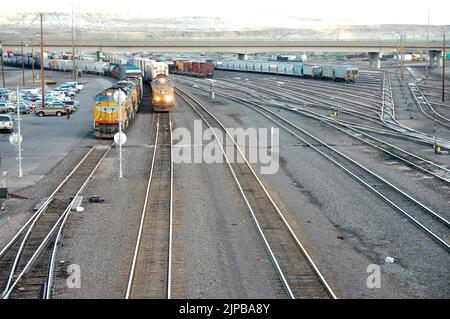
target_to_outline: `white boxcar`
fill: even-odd
[[[145,66],[145,79],[149,82],[151,82],[156,76],[161,74],[165,75],[169,75],[169,71],[167,63],[163,62],[158,62],[152,61],[150,60]]]

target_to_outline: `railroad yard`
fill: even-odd
[[[80,101],[79,110],[69,117],[38,117],[34,114],[22,115],[24,178],[15,177],[16,149],[8,142],[8,134],[1,134],[2,171],[8,171],[6,182],[11,197],[2,201],[0,215],[0,281],[3,298],[193,298],[276,298],[448,298],[450,289],[449,252],[450,157],[444,146],[450,139],[450,103],[440,102],[439,73],[432,73],[425,81],[423,68],[411,65],[402,80],[395,63],[386,62],[384,69],[372,70],[360,63],[357,83],[325,81],[270,74],[216,70],[212,80],[176,74],[169,75],[175,84],[174,104],[172,112],[153,112],[151,87],[144,81],[138,112],[126,131],[128,141],[122,146],[123,178],[118,178],[120,149],[112,140],[94,138],[93,103],[100,92],[115,83],[111,76],[87,74],[77,78],[85,87],[75,98]],[[257,135],[259,145],[249,145],[250,136],[231,138],[231,128],[239,128],[248,133],[254,128],[269,135]],[[71,80],[71,73],[47,71],[48,77],[58,84]],[[22,73],[19,68],[7,68],[10,86],[20,85]],[[221,162],[195,161],[196,153],[205,154],[206,150]],[[373,269],[379,269],[379,285],[375,288],[369,284]],[[252,160],[252,146],[267,156]],[[436,152],[436,143],[443,148]]]

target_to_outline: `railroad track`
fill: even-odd
[[[236,98],[228,94],[224,94],[218,93],[249,107],[279,126],[320,154],[335,165],[339,167],[373,193],[379,197],[432,239],[443,248],[447,253],[450,252],[450,235],[449,231],[450,223],[446,218],[410,195],[384,178],[326,143],[273,111],[254,102],[250,102],[240,98]],[[316,146],[320,144],[320,148]]]
[[[125,296],[126,299],[135,298],[166,298],[170,299],[172,292],[172,247],[173,207],[173,172],[172,149],[172,123],[169,113],[158,113],[152,161],[138,233]]]
[[[415,82],[408,83],[409,87],[418,106],[420,110],[424,115],[432,120],[436,123],[450,130],[450,119],[442,115],[438,112],[435,109],[431,104],[426,98],[420,89]]]
[[[374,128],[361,127],[361,125],[354,125],[351,123],[327,116],[318,113],[306,108],[301,108],[295,105],[289,106],[284,106],[280,105],[276,107],[295,112],[304,116],[318,120],[338,130],[356,140],[372,147],[388,155],[393,157],[411,167],[429,175],[449,185],[450,181],[450,170],[443,166],[437,164],[432,161],[419,156],[385,141],[366,132],[371,131],[374,133],[382,133]],[[221,94],[230,98],[239,99],[239,102],[247,100],[242,97],[237,97],[235,93],[217,91]],[[284,97],[288,100],[292,100],[292,96],[273,91],[272,94]],[[397,138],[399,136],[388,132],[384,132],[383,135],[390,135]],[[240,88],[239,90],[249,93],[252,93]]]
[[[336,298],[335,294],[302,244],[287,221],[284,215],[273,200],[241,150],[223,125],[203,104],[181,89],[177,88],[177,94],[205,123],[212,131],[217,141],[219,140],[213,128],[222,130],[227,138],[224,144],[219,143],[220,148],[241,195],[255,224],[258,234],[262,240],[274,268],[277,273],[286,293],[289,298]],[[229,147],[234,147],[237,151],[237,155],[242,158],[243,162],[231,160],[224,149]]]
[[[88,183],[102,161],[111,149],[111,144],[102,141],[91,149],[26,223],[0,252],[0,281],[1,295],[2,299],[15,298],[41,298],[46,299],[51,298],[51,292],[55,263],[56,252],[64,225],[76,200]]]

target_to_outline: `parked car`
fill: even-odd
[[[0,99],[3,99],[8,100],[9,95],[10,91],[6,88],[0,88]]]
[[[11,133],[13,132],[14,128],[13,129],[14,123],[14,122],[10,115],[0,115],[0,129],[1,131],[5,131],[5,130]]]
[[[64,93],[66,97],[70,97],[68,98],[73,99],[75,96],[76,92],[70,88],[59,88],[55,89],[55,91],[59,91]]]
[[[70,98],[65,96],[64,92],[58,91],[51,91],[45,96],[56,99],[60,101],[70,100]]]
[[[49,104],[44,107],[37,107],[35,108],[35,112],[38,116],[42,117],[46,115],[55,115],[59,117],[63,115],[63,114],[67,114],[67,109],[64,103],[53,103]]]
[[[19,110],[21,114],[28,114],[32,112],[32,109],[29,104],[22,102],[19,105]]]
[[[75,112],[77,109],[77,104],[75,102],[79,102],[78,101],[65,101],[63,102],[65,106],[69,108],[71,113]],[[79,103],[78,104],[79,105]]]
[[[78,89],[76,85],[68,84],[66,83],[61,84],[58,88],[59,89],[65,90],[69,90],[75,93],[77,93],[81,90],[79,89]]]
[[[70,82],[66,82],[62,84],[64,85],[68,85],[74,87],[79,91],[81,91],[84,87],[84,85],[79,82],[75,82],[74,81]]]
[[[0,113],[8,113],[9,111],[8,107],[8,103],[6,102],[1,101],[0,104]]]

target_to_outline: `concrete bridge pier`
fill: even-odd
[[[429,60],[429,67],[431,68],[435,66],[435,62],[437,62],[437,66],[440,67],[442,66],[442,51],[440,50],[431,50],[428,52]]]
[[[381,68],[381,63],[380,52],[370,52],[368,53],[369,59],[369,67],[372,69],[377,69]]]
[[[247,60],[248,58],[247,54],[239,53],[238,54],[238,60]]]

